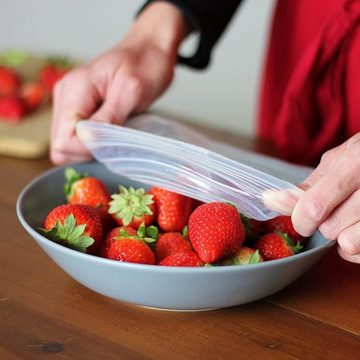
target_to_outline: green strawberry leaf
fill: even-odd
[[[51,55],[46,58],[46,63],[50,65],[54,66],[61,69],[67,69],[72,67],[73,65],[72,61],[67,56]]]
[[[188,236],[188,227],[186,224],[182,231],[182,236],[185,238],[189,237]]]
[[[65,177],[66,181],[64,188],[65,194],[68,200],[71,196],[73,192],[73,184],[79,180],[83,178],[89,176],[86,174],[82,174],[78,173],[75,169],[71,168],[66,168],[64,172]]]
[[[51,230],[41,229],[40,230],[46,237],[55,242],[66,246],[78,251],[82,252],[86,252],[86,249],[94,243],[94,239],[88,235],[84,235],[84,231],[86,227],[86,224],[81,224],[77,225],[76,220],[73,214],[71,214],[65,218],[64,224],[61,224],[58,220],[55,225]]]
[[[293,249],[294,253],[298,253],[303,249],[303,245],[301,245],[299,241],[298,241],[294,247],[293,245]]]
[[[241,213],[240,214],[241,220],[244,225],[245,229],[245,233],[247,237],[250,234],[251,230],[251,226],[250,219],[245,215]]]
[[[25,63],[28,59],[28,53],[22,50],[9,50],[2,52],[0,55],[0,65],[6,66],[9,67],[16,67],[21,65]]]
[[[249,260],[249,264],[256,264],[262,261],[261,260],[260,254],[258,248],[251,256]]]
[[[146,236],[147,238],[151,238],[155,240],[155,241],[157,240],[159,235],[159,231],[157,227],[153,225],[146,227]]]
[[[152,226],[146,227],[144,222],[139,226],[137,234],[138,238],[150,244],[156,242],[158,238],[158,229],[156,226]]]
[[[134,217],[140,217],[144,215],[152,215],[153,213],[149,205],[154,204],[153,195],[147,194],[143,188],[135,189],[132,187],[126,188],[120,185],[119,188],[119,193],[111,195],[112,200],[109,203],[109,208],[108,212],[115,215],[116,218],[120,218],[125,226],[130,224]]]

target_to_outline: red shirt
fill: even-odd
[[[262,86],[258,125],[258,133],[260,137],[274,142],[279,150],[279,155],[290,161],[315,165],[325,151],[340,144],[360,130],[360,1],[330,0],[279,0],[275,10]]]

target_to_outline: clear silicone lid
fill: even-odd
[[[187,126],[152,115],[142,115],[129,120],[124,127],[87,120],[77,123],[77,132],[80,139],[98,161],[102,163],[111,171],[149,185],[159,186],[205,202],[221,201],[233,203],[242,214],[260,220],[265,220],[278,215],[280,211],[284,212],[287,202],[294,202],[301,191],[296,185],[306,178],[312,169],[292,165],[276,159],[242,150],[211,140],[200,133]]]

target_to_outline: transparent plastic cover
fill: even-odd
[[[279,211],[285,214],[286,202],[296,201],[301,191],[296,185],[302,182],[312,170],[311,168],[296,166],[274,158],[257,154],[236,148],[220,142],[214,141],[185,125],[153,115],[142,115],[129,119],[124,127],[87,120],[77,123],[77,133],[80,139],[98,161],[104,164],[110,171],[150,185],[154,185],[195,198],[204,202],[220,201],[233,203],[244,215],[260,220],[265,220],[278,215]]]

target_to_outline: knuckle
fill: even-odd
[[[113,109],[106,107],[108,108],[103,108],[101,111],[101,118],[98,120],[105,122],[112,123],[116,123],[118,119],[118,117],[116,113]]]
[[[128,90],[132,92],[134,94],[132,95],[138,96],[140,95],[144,88],[145,83],[143,79],[136,75],[129,75],[127,81],[128,86]]]
[[[325,202],[321,197],[314,195],[301,204],[302,212],[306,218],[311,219],[312,222],[316,223],[320,223],[324,218],[326,214]]]
[[[327,220],[326,220],[319,226],[319,230],[325,238],[329,239],[330,240],[336,240],[338,237],[339,231],[338,233],[337,227],[334,223],[333,221]]]
[[[330,149],[322,154],[320,161],[321,164],[325,165],[329,164],[333,161],[336,156],[335,149]]]
[[[340,233],[339,237],[338,238],[338,243],[341,248],[347,253],[351,255],[355,255],[360,253],[360,246],[357,240],[360,234],[355,233],[352,231],[348,231],[344,233]]]

